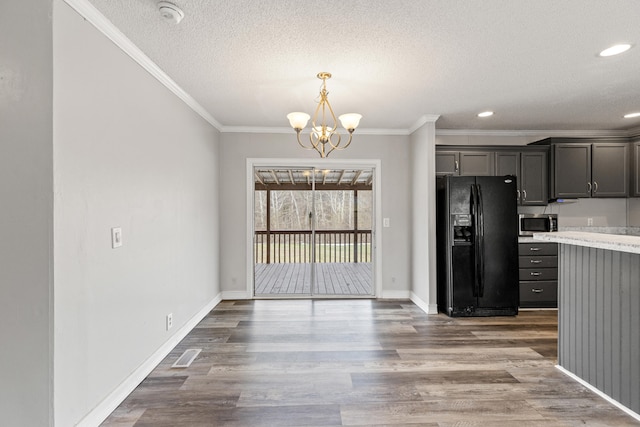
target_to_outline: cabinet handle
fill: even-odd
[[[522,190],[523,196],[523,201],[525,201],[527,197],[527,195],[526,190]]]
[[[542,274],[539,272],[531,272],[530,275],[536,277],[536,276],[540,276]]]
[[[542,260],[530,260],[530,263],[534,264],[538,264],[542,263]]]
[[[531,291],[533,293],[542,293],[543,291],[543,289],[532,288]]]
[[[459,170],[459,161],[457,160],[455,160],[454,163],[455,166],[454,167],[455,172],[458,172]]]
[[[589,182],[587,182],[587,189],[588,193],[591,193],[592,188],[592,184]]]
[[[541,249],[542,248],[536,247],[530,247],[530,251],[540,251]]]
[[[517,190],[517,201],[520,200],[520,190]]]
[[[593,182],[594,188],[594,189],[593,193],[595,194],[598,190],[598,185],[596,181]]]

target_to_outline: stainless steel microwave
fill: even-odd
[[[519,234],[521,236],[530,236],[537,232],[554,232],[558,231],[558,219],[557,214],[519,214],[518,222]]]

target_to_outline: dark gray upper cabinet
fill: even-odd
[[[459,169],[460,153],[457,151],[451,151],[438,150],[436,153],[436,176],[447,175],[459,175]]]
[[[554,164],[554,181],[552,197],[557,198],[621,197],[627,197],[629,193],[629,146],[627,142],[605,141],[597,142],[570,142],[553,144]]]
[[[521,205],[546,205],[548,202],[548,157],[547,152],[521,152],[521,171],[518,177],[521,194]]]
[[[493,152],[483,151],[458,151],[438,150],[436,153],[436,176],[447,175],[486,176],[492,176],[494,171],[493,158]]]
[[[519,205],[546,205],[548,201],[548,160],[546,151],[540,151],[532,152],[526,151],[522,152],[510,151],[498,151],[495,153],[496,175],[516,175],[518,182],[518,194],[517,196]]]
[[[495,175],[498,176],[509,175],[520,176],[520,152],[516,151],[506,151],[502,152],[495,152]]]
[[[629,194],[629,145],[628,143],[593,143],[592,148],[591,193],[593,197],[627,197]]]
[[[460,175],[467,176],[490,176],[494,175],[493,152],[477,151],[471,151],[467,152],[460,152]]]
[[[591,197],[591,143],[559,143],[553,145],[554,165],[553,169],[554,177],[554,184],[552,193],[553,198],[586,198]]]

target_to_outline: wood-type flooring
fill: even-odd
[[[195,328],[104,422],[103,426],[190,426],[417,426],[438,427],[639,426],[639,422],[556,370],[557,311],[523,311],[517,317],[451,318],[444,315],[427,315],[410,301],[372,300],[258,300],[222,302]],[[188,348],[203,349],[189,368],[170,368],[179,356]]]

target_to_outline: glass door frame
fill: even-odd
[[[254,197],[255,187],[254,168],[313,168],[321,170],[328,169],[371,169],[373,174],[373,195],[372,248],[372,294],[364,296],[352,295],[317,295],[311,289],[311,294],[301,294],[299,298],[376,298],[382,294],[380,251],[381,245],[382,215],[382,208],[380,191],[381,185],[381,163],[380,159],[354,160],[339,160],[320,159],[316,160],[304,159],[274,159],[248,158],[246,162],[247,206],[246,276],[247,294],[250,298],[268,298],[268,296],[255,295],[254,254]],[[315,230],[315,217],[311,228]],[[293,297],[287,293],[286,298]],[[311,281],[316,282],[313,276]]]

